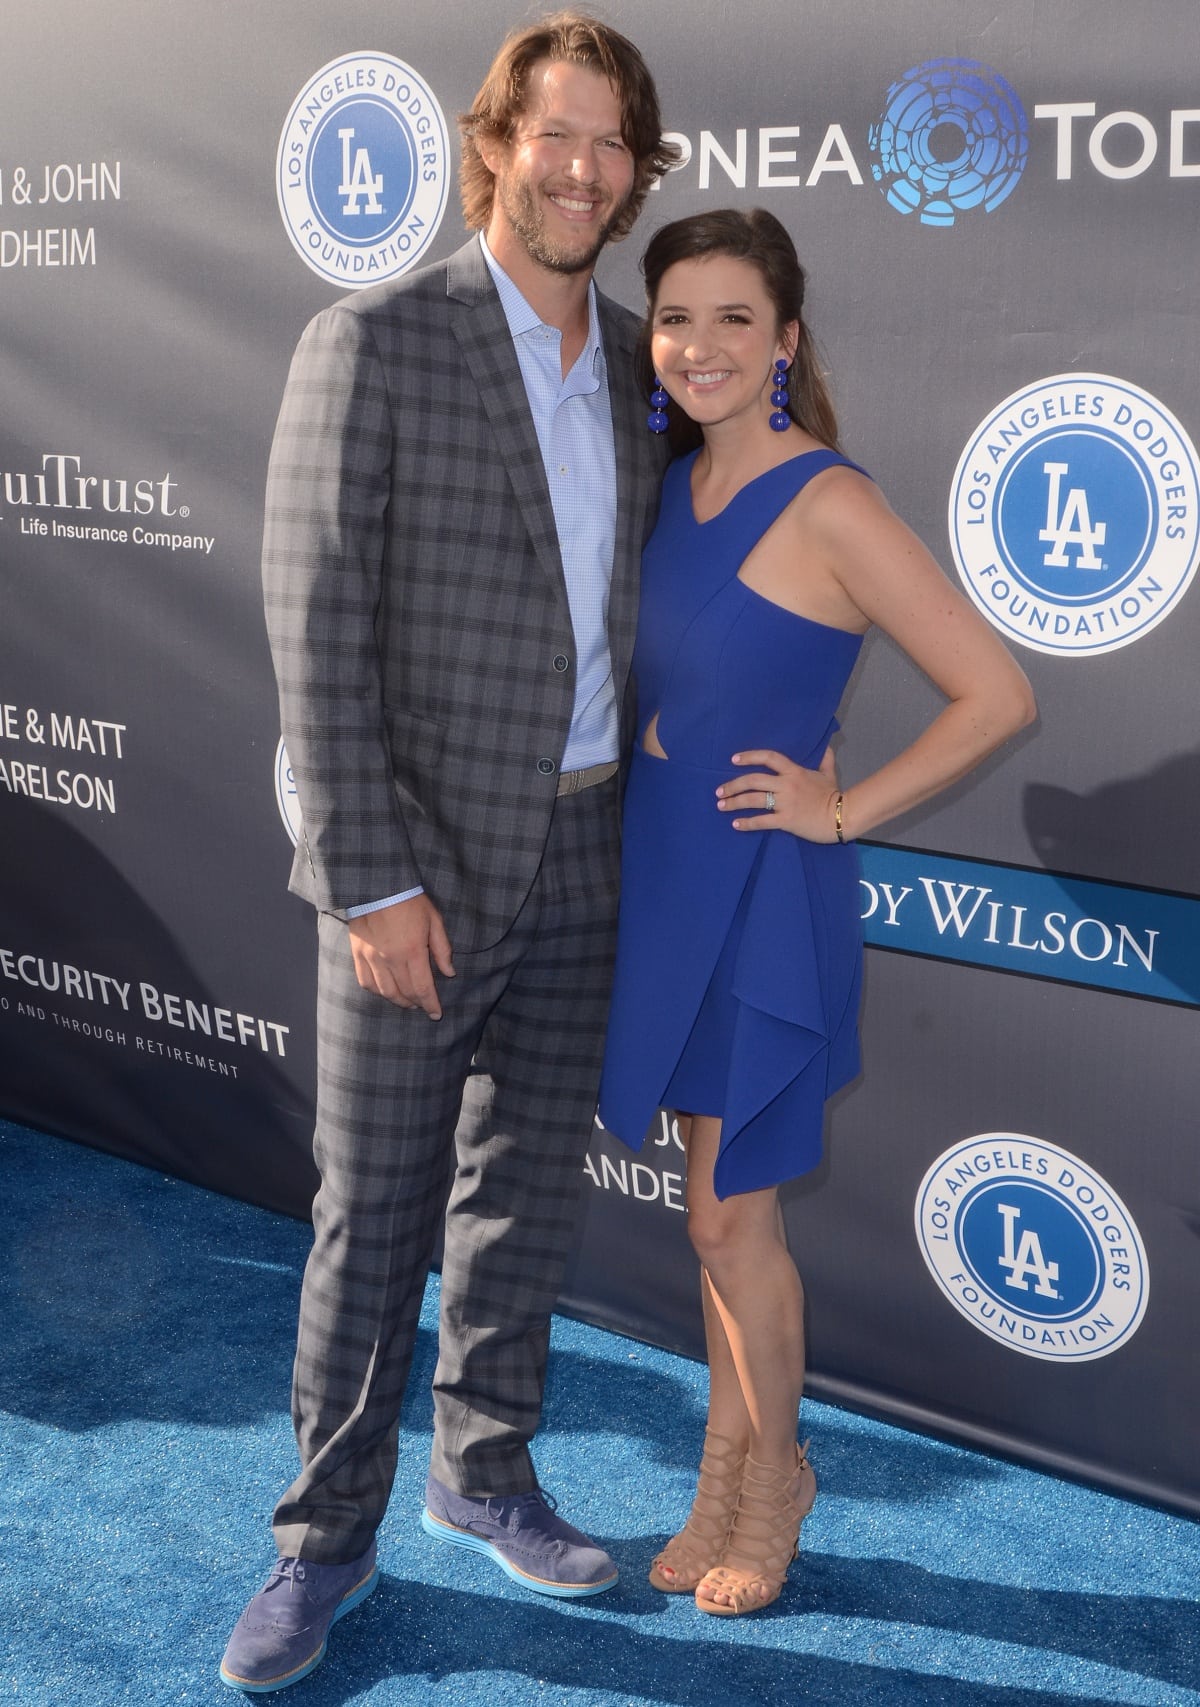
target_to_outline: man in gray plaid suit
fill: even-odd
[[[560,1597],[596,1593],[617,1580],[612,1559],[558,1516],[539,1487],[528,1449],[540,1412],[551,1313],[571,1244],[594,1105],[611,965],[617,888],[618,784],[640,552],[656,511],[660,463],[633,380],[637,320],[596,292],[590,276],[604,241],[628,232],[649,188],[670,164],[653,83],[635,47],[604,24],[566,12],[509,37],[462,126],[465,219],[482,233],[445,263],[338,303],[308,326],[294,359],[272,450],[264,548],[266,606],[285,734],[304,818],[292,886],[319,910],[317,1166],[313,1248],[304,1279],[292,1404],[303,1469],[274,1514],[280,1560],[235,1627],[220,1672],[227,1683],[256,1693],[287,1686],[319,1664],[330,1624],[376,1584],[375,1539],[395,1474],[399,1417],[427,1269],[444,1208],[445,1241],[434,1439],[423,1524],[430,1535],[486,1553],[522,1585]]]

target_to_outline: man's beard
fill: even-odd
[[[582,250],[550,239],[530,186],[523,180],[515,184],[497,179],[496,192],[511,228],[532,260],[548,270],[567,275],[591,271],[608,239],[611,231],[625,210],[627,198],[614,206]]]

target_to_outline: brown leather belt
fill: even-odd
[[[558,796],[574,794],[604,782],[616,775],[618,768],[617,761],[609,761],[578,770],[560,772],[556,792]]]

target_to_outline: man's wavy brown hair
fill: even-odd
[[[650,187],[680,158],[677,147],[663,139],[660,109],[654,82],[637,47],[610,26],[584,13],[562,11],[514,32],[505,40],[469,111],[458,119],[462,140],[460,187],[465,222],[470,229],[486,229],[493,209],[494,176],[478,153],[477,138],[507,141],[527,102],[529,77],[534,64],[547,59],[586,67],[605,77],[616,90],[622,110],[622,137],[634,160],[634,182],[629,201],[609,236],[616,241],[631,231]]]

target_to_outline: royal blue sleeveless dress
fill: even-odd
[[[696,522],[691,497],[692,455],[669,466],[658,521],[644,554],[638,634],[633,665],[638,701],[638,732],[625,796],[620,920],[613,998],[600,1096],[600,1123],[632,1148],[639,1150],[659,1105],[723,1119],[714,1183],[718,1197],[766,1187],[811,1170],[821,1158],[824,1101],[859,1071],[857,1021],[861,982],[861,929],[856,851],[851,844],[815,845],[782,830],[739,832],[716,806],[715,789],[735,774],[732,753],[766,747],[816,769],[837,726],[835,713],[862,644],[860,636],[796,615],[753,591],[737,575],[752,549],[810,479],[832,465],[855,466],[830,450],[804,453],[750,481],[712,520]],[[655,715],[664,759],[645,752],[642,738]]]

